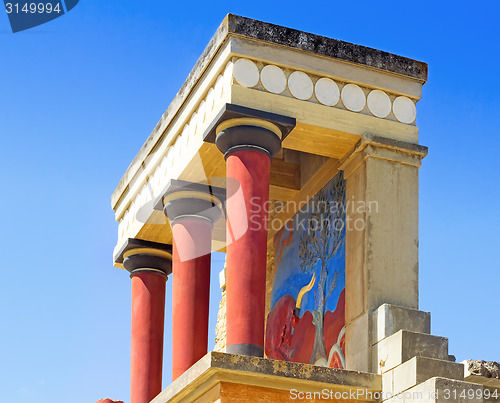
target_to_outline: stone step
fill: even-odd
[[[422,383],[407,390],[400,395],[384,401],[384,403],[473,403],[483,403],[483,398],[484,394],[482,385],[439,377],[433,377]]]
[[[404,330],[400,330],[394,334],[382,340],[373,346],[372,353],[373,372],[378,373],[384,373],[409,360],[414,357],[425,357],[448,361],[448,338]]]
[[[385,338],[390,336],[402,329],[415,332],[430,334],[430,313],[414,309],[388,304],[383,304],[373,312],[373,344],[377,343]]]
[[[389,392],[394,396],[399,394],[433,377],[441,377],[456,380],[463,380],[464,376],[464,370],[463,365],[448,361],[422,357],[414,357],[382,375],[383,391]]]

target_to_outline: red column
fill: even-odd
[[[171,273],[172,261],[172,249],[170,245],[129,238],[115,257],[115,261],[122,264],[131,274],[131,335],[131,396],[130,403],[149,403],[155,396],[161,392],[162,381],[163,344],[165,299],[165,292],[167,276]]]
[[[177,378],[207,353],[210,279],[211,240],[212,222],[205,217],[188,215],[173,220],[172,226],[173,236],[173,284],[172,288],[173,298],[172,308],[173,312],[172,324],[173,330],[172,373],[173,381]]]
[[[248,226],[248,230],[238,239],[227,245],[226,291],[227,295],[226,317],[227,329],[227,344],[226,351],[230,353],[259,356],[263,355],[264,340],[266,265],[267,241],[267,223],[268,215],[265,206],[269,199],[270,167],[271,160],[269,155],[250,149],[232,151],[227,157],[227,177],[236,179],[228,181],[228,195],[239,193],[230,187],[241,186],[239,194],[243,196],[244,209],[240,199],[228,197],[226,204],[228,221],[227,226],[228,234],[235,232],[231,225],[241,225],[245,222]]]
[[[255,356],[264,356],[264,346],[267,238],[267,228],[271,158],[281,150],[282,140],[295,126],[295,119],[231,104],[226,104],[217,121],[212,124],[214,128],[206,134],[205,141],[210,141],[215,133],[215,143],[226,159],[227,190],[226,201],[226,218],[227,222],[226,235],[227,244],[226,289],[226,352],[236,354]]]
[[[97,403],[123,403],[123,401],[114,400],[112,399],[107,398],[105,399],[101,399],[96,402]]]
[[[166,275],[158,271],[150,271],[146,269],[132,272],[132,323],[131,346],[131,403],[149,403],[155,396],[161,392],[162,380],[163,344]]]

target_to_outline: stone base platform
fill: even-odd
[[[182,402],[283,402],[292,400],[312,402],[336,401],[341,402],[369,402],[378,400],[382,385],[381,375],[338,369],[327,368],[310,365],[214,352],[210,352],[159,394],[151,403]]]

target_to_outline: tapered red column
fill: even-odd
[[[227,162],[227,190],[228,198],[226,202],[227,218],[227,239],[226,298],[227,303],[226,310],[226,352],[230,353],[255,356],[263,356],[264,338],[267,230],[269,190],[271,157],[281,149],[281,132],[275,125],[255,119],[245,119],[243,126],[240,119],[225,121],[219,126],[216,141],[217,146],[225,155]],[[231,234],[241,233],[241,228],[247,228],[241,237],[235,238]]]
[[[240,186],[245,208],[242,210],[240,200],[229,198],[227,202],[228,230],[231,231],[234,224],[242,223],[247,216],[248,222],[248,229],[243,236],[227,246],[227,273],[226,277],[227,301],[226,313],[227,333],[227,352],[248,355],[263,356],[265,306],[266,262],[267,240],[267,212],[265,205],[269,198],[270,157],[260,152],[251,150],[242,150],[230,154],[227,158],[227,176],[236,179]]]
[[[174,221],[173,226],[174,251],[173,258],[173,331],[172,376],[174,380],[188,369],[207,353],[208,337],[209,302],[210,280],[211,239],[212,225],[209,221],[197,217],[190,218],[186,217]]]
[[[131,403],[149,403],[162,389],[163,338],[164,333],[165,292],[167,276],[171,271],[171,257],[170,248],[158,249],[149,246],[130,249],[123,254],[123,266],[131,272],[132,286],[131,350]]]
[[[163,200],[165,213],[171,222],[173,235],[173,277],[172,326],[173,330],[172,343],[172,379],[176,379],[207,353],[210,285],[211,250],[212,232],[213,224],[221,217],[221,202],[210,193],[209,187],[193,190],[198,185],[178,181],[171,183]]]
[[[145,403],[151,401],[162,389],[162,370],[164,323],[166,276],[157,272],[147,271],[139,271],[132,274],[132,323],[131,346],[131,403]]]

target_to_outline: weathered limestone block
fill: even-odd
[[[386,337],[392,333],[409,325],[411,330],[427,332],[427,326],[418,324],[426,321],[417,314],[417,324],[410,324],[412,314],[406,314],[384,307],[380,312],[381,324],[375,324],[371,314],[385,303],[414,310],[418,307],[418,170],[427,150],[423,147],[403,142],[391,141],[375,136],[367,136],[364,140],[341,165],[346,181],[346,198],[351,204],[347,210],[346,225],[346,360],[346,368],[358,370],[372,370],[376,363],[371,360],[371,345],[380,339],[378,333]],[[361,204],[367,207],[362,209],[355,208]]]
[[[226,342],[226,293],[225,270],[225,265],[224,268],[221,272],[219,277],[220,281],[220,286],[222,290],[222,294],[221,299],[219,306],[216,328],[216,332],[215,343],[214,351],[219,352],[225,352]]]
[[[465,376],[472,375],[481,376],[485,377],[490,378],[500,379],[500,362],[477,360],[464,360],[465,370]]]
[[[373,325],[371,312],[367,312],[349,323],[346,324],[346,340],[351,341],[346,344],[346,369],[368,372],[371,372],[371,351],[373,335],[372,334]]]
[[[372,372],[371,367],[372,354],[372,350],[369,346],[357,352],[351,353],[347,348],[347,343],[346,345],[346,368],[350,370],[365,372]]]
[[[402,330],[428,334],[430,333],[430,313],[404,307],[388,304],[384,304],[375,310],[361,315],[346,325],[346,338],[351,341],[346,346],[346,358],[347,368],[354,370],[365,371],[371,371],[373,366],[377,363],[371,364],[372,355],[371,348],[380,341]]]
[[[421,333],[430,334],[430,313],[414,309],[388,304],[383,304],[373,312],[373,334],[374,338],[373,343],[374,344],[394,334],[400,330],[404,330]]]
[[[440,377],[457,380],[463,380],[463,365],[447,361],[421,357],[415,357],[383,374],[382,380],[383,384],[383,391],[396,395],[433,377]]]
[[[153,399],[150,403],[200,402],[283,402],[298,401],[317,402],[332,401],[355,402],[376,402],[381,388],[381,379],[380,375],[311,365],[238,355],[210,352],[190,368]],[[331,398],[337,394],[347,397]],[[311,398],[307,397],[310,392]]]
[[[404,392],[403,399],[400,395],[386,402],[423,403],[483,403],[483,389],[482,385],[461,381],[437,377],[434,377]]]
[[[215,344],[214,351],[219,352],[224,352],[226,345],[226,289],[222,290],[222,295],[221,300],[219,304],[219,308],[216,327],[216,331]]]
[[[373,138],[362,143],[342,165],[346,182],[346,200],[352,202],[347,210],[346,228],[346,322],[349,323],[364,313],[374,310],[386,303],[416,309],[418,308],[418,172],[421,162],[427,151],[425,147],[377,138]],[[360,204],[367,207],[362,209],[356,208]],[[347,337],[347,344],[351,341]]]
[[[414,357],[424,357],[433,358],[441,360],[448,360],[448,339],[443,337],[435,336],[427,334],[401,330],[393,335],[384,339],[375,345],[372,350],[372,362],[374,366],[373,372],[380,373],[386,372]]]
[[[500,363],[492,361],[474,360],[466,360],[462,362],[464,365],[464,376],[466,381],[477,383],[481,384],[490,388],[499,389],[498,394],[500,397]]]

